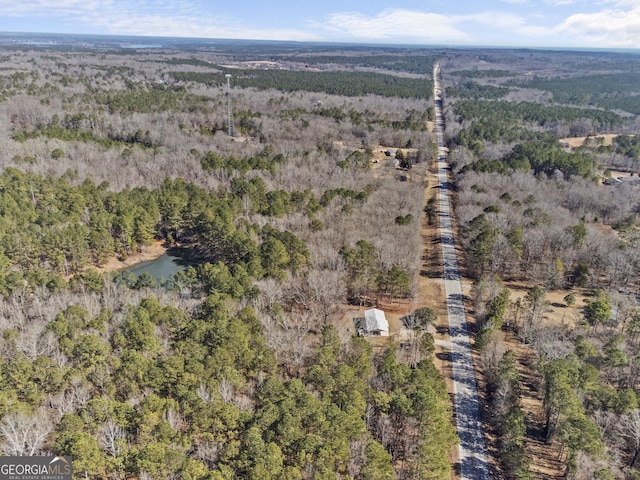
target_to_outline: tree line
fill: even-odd
[[[638,72],[624,72],[622,73],[611,73],[592,75],[580,75],[569,78],[537,78],[524,82],[517,80],[513,80],[507,84],[527,88],[532,88],[544,90],[551,92],[554,101],[560,104],[587,105],[602,107],[608,109],[619,109],[638,115],[637,104],[634,97],[638,92],[637,82],[638,78]],[[632,71],[632,65],[630,61],[623,69]]]
[[[400,72],[406,72],[429,75],[433,68],[434,56],[427,54],[415,55],[410,53],[394,54],[380,53],[365,55],[345,54],[339,55],[340,54],[331,55],[323,54],[310,56],[301,54],[289,56],[283,56],[275,57],[287,61],[309,65],[339,65],[343,67],[355,67],[360,68],[364,67],[375,68]]]
[[[428,80],[422,78],[418,79],[407,78],[384,74],[367,72],[353,72],[335,71],[313,72],[285,70],[246,70],[226,69],[219,67],[222,72],[234,75],[233,83],[235,87],[244,88],[273,89],[288,92],[306,91],[315,92],[322,92],[334,95],[353,96],[361,96],[370,94],[408,98],[429,99],[431,91]],[[171,72],[171,77],[180,82],[194,82],[212,85],[221,86],[225,81],[224,75],[219,74],[196,72]]]

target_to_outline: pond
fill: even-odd
[[[168,279],[173,275],[178,272],[185,269],[191,264],[184,258],[171,253],[166,253],[156,259],[139,263],[123,270],[131,273],[137,278],[144,273],[147,273],[157,281],[164,279]]]

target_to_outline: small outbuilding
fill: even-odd
[[[389,324],[386,318],[384,311],[375,308],[364,311],[365,326],[365,330],[367,334],[372,335],[385,336],[389,336]]]

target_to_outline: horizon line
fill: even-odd
[[[13,36],[50,36],[85,37],[110,39],[150,39],[168,41],[224,42],[229,43],[237,42],[242,43],[264,43],[281,44],[345,46],[376,48],[431,49],[463,49],[530,50],[586,52],[604,52],[640,54],[640,48],[606,47],[553,46],[519,45],[496,45],[488,44],[484,45],[470,44],[435,44],[363,42],[325,40],[281,40],[238,38],[208,37],[160,36],[127,34],[78,33],[44,32],[6,31],[0,31],[0,46],[4,43],[2,37]],[[144,46],[144,49],[157,48],[167,48],[167,45],[150,46]],[[45,47],[48,45],[30,45],[35,46]]]

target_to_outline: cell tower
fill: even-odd
[[[227,113],[228,135],[234,138],[235,134],[233,123],[232,112],[232,102],[231,93],[230,80],[232,76],[231,74],[225,74],[227,82],[227,93],[226,91],[227,99]]]

